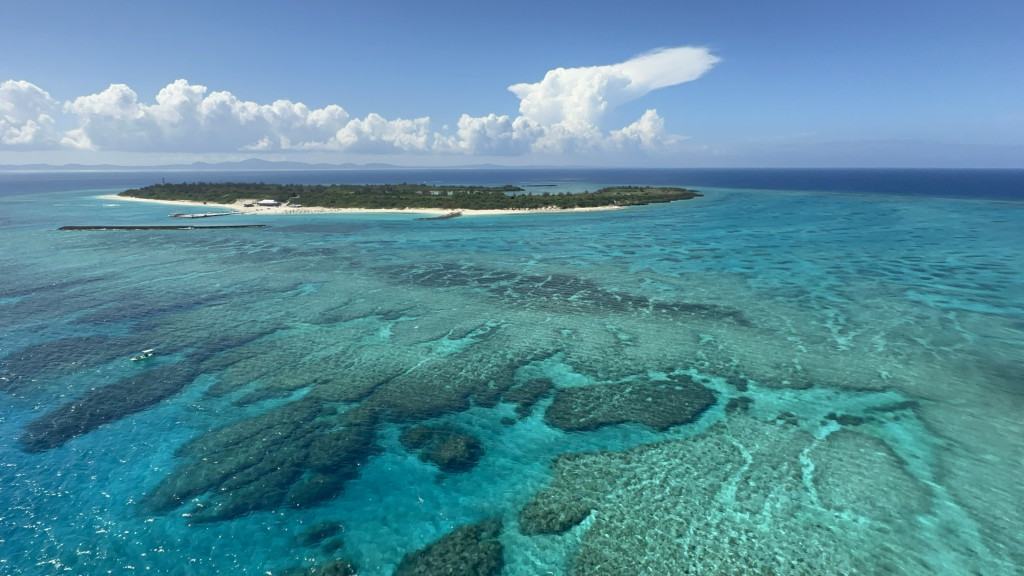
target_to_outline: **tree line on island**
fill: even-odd
[[[380,209],[423,208],[457,210],[483,210],[490,209],[523,210],[550,208],[562,209],[640,205],[689,199],[702,195],[695,191],[674,187],[614,186],[592,192],[570,193],[529,193],[522,188],[510,185],[496,187],[412,184],[332,185],[269,184],[264,183],[164,183],[123,191],[120,196],[157,200],[178,200],[222,204],[232,204],[241,200],[274,200],[282,204],[299,204],[308,207]]]

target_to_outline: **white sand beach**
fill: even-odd
[[[99,197],[105,200],[147,202],[164,204],[181,208],[198,208],[204,211],[223,210],[249,215],[311,214],[346,213],[383,213],[424,214],[434,216],[449,214],[453,212],[461,212],[463,216],[488,215],[500,215],[534,213],[583,212],[614,210],[622,209],[622,206],[611,206],[563,209],[553,207],[527,210],[516,210],[512,209],[500,210],[433,209],[427,208],[385,209],[333,208],[282,205],[278,206],[246,206],[246,204],[255,204],[256,200],[250,199],[237,201],[231,204],[146,199],[116,195],[103,195]]]

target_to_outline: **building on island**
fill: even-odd
[[[258,202],[257,203],[258,206],[267,207],[273,207],[280,206],[280,202],[273,200],[269,199],[265,199]]]

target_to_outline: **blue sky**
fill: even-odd
[[[0,4],[0,165],[38,162],[143,164],[259,158],[316,162],[388,162],[410,165],[506,164],[661,166],[901,166],[1024,167],[1024,2],[1013,0],[963,2],[903,0],[845,2],[790,0],[760,2],[635,0],[606,6],[591,2],[313,2],[177,2],[7,0]]]

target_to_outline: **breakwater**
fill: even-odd
[[[248,225],[212,225],[206,226],[184,225],[85,225],[62,226],[57,230],[68,231],[109,230],[181,230],[204,229],[254,228],[260,228],[268,226],[264,224],[252,224]]]

